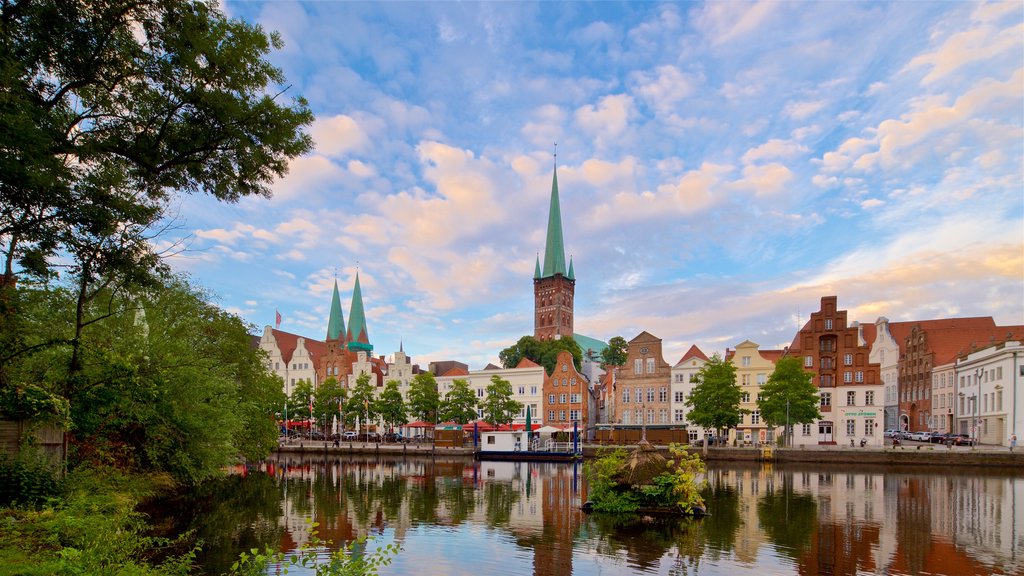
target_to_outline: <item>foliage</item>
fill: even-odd
[[[325,555],[324,550],[330,547],[331,542],[320,539],[316,530],[318,523],[311,522],[311,537],[296,552],[289,554],[273,551],[268,548],[261,552],[257,548],[241,554],[239,560],[232,565],[229,576],[262,576],[266,574],[270,565],[276,565],[280,567],[281,572],[287,574],[290,568],[294,567],[312,571],[316,576],[362,576],[378,574],[379,568],[389,566],[393,556],[401,551],[401,546],[395,543],[378,547],[368,552],[372,539],[362,538]]]
[[[723,359],[716,353],[708,362],[703,365],[697,375],[697,384],[685,404],[690,407],[688,418],[692,423],[705,428],[714,428],[721,435],[722,428],[731,428],[739,424],[741,415],[750,411],[739,407],[742,391],[736,382],[736,367]]]
[[[343,425],[345,403],[347,399],[347,392],[335,377],[331,376],[325,379],[314,392],[314,413],[321,417],[319,421],[324,429],[331,424],[335,415]]]
[[[370,383],[370,374],[364,373],[358,376],[356,380],[356,384],[353,388],[345,409],[346,414],[350,414],[359,420],[360,426],[364,427],[376,420],[378,416],[377,409],[377,403],[374,396],[374,388]]]
[[[440,401],[437,383],[432,373],[428,372],[421,372],[412,379],[408,393],[408,404],[410,415],[421,421],[436,422]]]
[[[606,370],[608,366],[623,366],[627,360],[628,352],[628,343],[622,336],[615,336],[609,340],[608,345],[601,353],[601,368]]]
[[[385,423],[389,430],[397,426],[403,425],[408,423],[408,418],[405,404],[399,386],[399,381],[395,380],[390,380],[385,383],[385,387],[377,401],[377,411],[381,418]]]
[[[804,371],[798,358],[784,357],[777,362],[774,370],[761,390],[761,396],[757,403],[765,423],[770,426],[781,426],[787,423],[794,424],[811,423],[821,418],[818,392],[812,381],[813,374]]]
[[[466,379],[460,378],[453,380],[451,389],[446,394],[440,408],[440,420],[446,422],[453,421],[463,425],[471,421],[476,420],[478,403],[476,396]]]
[[[565,349],[572,354],[576,371],[582,370],[582,359],[583,351],[573,338],[561,338],[546,340],[538,340],[532,336],[523,336],[513,345],[499,352],[499,358],[505,368],[515,368],[522,359],[526,358],[544,367],[546,372],[550,374],[554,372],[557,362],[557,354]]]
[[[762,498],[757,501],[758,522],[770,540],[776,545],[778,550],[793,558],[800,558],[811,545],[813,535],[818,526],[818,513],[817,502],[812,496],[794,491],[788,483],[780,490],[767,490]]]
[[[10,458],[0,453],[0,506],[20,505],[35,506],[41,504],[51,497],[57,494],[59,485],[55,468],[50,464],[28,450],[24,450],[16,457]]]
[[[27,383],[0,390],[0,419],[13,420],[30,420],[50,422],[60,425],[66,424],[70,417],[70,411],[69,404],[66,399],[56,394],[51,393],[37,385]]]
[[[633,486],[620,482],[621,472],[627,465],[628,453],[622,448],[602,453],[595,459],[585,463],[584,472],[587,478],[594,511],[617,514],[632,513],[644,508],[676,509],[689,514],[696,508],[705,506],[700,492],[706,483],[697,479],[705,470],[705,464],[697,454],[690,454],[680,445],[673,443],[669,448],[673,458],[667,461],[665,470],[653,478],[649,484]]]
[[[299,379],[292,388],[292,392],[288,399],[288,409],[287,411],[289,420],[310,420],[313,416],[310,407],[312,403],[314,390],[312,382],[308,379]]]
[[[490,383],[486,388],[485,397],[480,405],[483,411],[483,419],[490,424],[495,425],[510,423],[513,419],[523,408],[523,404],[513,399],[513,392],[510,382],[501,378],[497,375],[493,375]]]

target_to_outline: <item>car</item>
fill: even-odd
[[[967,434],[955,434],[953,439],[953,443],[958,446],[972,446],[976,445],[976,439],[971,437]]]
[[[345,431],[342,435],[342,439],[348,441],[355,441],[359,435],[354,431]]]
[[[884,431],[884,437],[887,438],[891,438],[895,437],[899,434],[899,430],[895,429],[888,429]]]
[[[945,443],[947,438],[947,434],[936,431],[931,432],[930,443],[936,443],[941,444]]]
[[[363,442],[380,442],[380,435],[375,432],[366,432],[358,435],[357,440]]]
[[[917,431],[910,434],[910,439],[915,441],[919,441],[926,442],[930,441],[931,433],[926,431]]]
[[[405,439],[401,433],[392,432],[384,435],[382,440],[385,442],[399,443],[404,442]]]

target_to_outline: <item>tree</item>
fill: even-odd
[[[547,373],[552,373],[557,363],[557,354],[565,349],[572,354],[575,366],[578,371],[582,369],[582,359],[583,351],[573,338],[560,338],[542,341],[530,336],[523,336],[513,345],[499,352],[499,358],[505,368],[515,368],[524,357],[544,367]]]
[[[69,3],[56,0],[4,2],[0,27],[0,135],[0,256],[3,260],[0,302],[9,302],[18,275],[50,280],[57,266],[70,268],[78,290],[78,328],[70,338],[72,351],[64,394],[75,395],[85,366],[80,346],[84,329],[106,316],[81,315],[97,295],[135,284],[154,270],[154,253],[145,233],[160,219],[175,194],[201,192],[229,202],[251,195],[269,195],[271,182],[286,173],[289,160],[311,149],[312,139],[300,130],[314,119],[302,97],[281,104],[283,74],[265,59],[269,52],[282,46],[279,36],[243,21],[227,18],[214,4],[181,0],[121,0]],[[10,330],[18,309],[0,305],[0,348],[11,352],[0,366],[0,386],[7,386],[6,368],[11,357],[36,351],[20,346]]]
[[[350,397],[346,406],[346,413],[351,413],[354,417],[358,418],[361,426],[366,426],[370,423],[376,421],[378,416],[377,409],[377,405],[374,395],[374,388],[370,383],[370,374],[362,373],[357,377],[355,387],[352,389]]]
[[[347,392],[335,377],[331,376],[326,378],[314,392],[314,413],[322,418],[321,424],[325,430],[333,421],[333,417],[337,416],[341,427],[344,428],[344,407],[347,400]]]
[[[601,368],[606,370],[608,366],[623,366],[627,359],[628,343],[622,336],[615,336],[609,340],[608,345],[601,353]]]
[[[494,426],[511,423],[513,419],[523,408],[523,404],[513,399],[513,392],[510,382],[495,374],[491,379],[492,383],[487,386],[485,397],[480,405],[483,410],[483,419]]]
[[[466,424],[471,421],[476,420],[478,403],[476,396],[465,378],[453,379],[452,387],[446,394],[440,408],[440,419],[445,422],[452,421],[462,424]]]
[[[385,383],[385,387],[377,400],[377,411],[389,431],[397,425],[403,425],[408,423],[406,407],[397,380],[390,380]]]
[[[309,379],[299,379],[292,388],[292,392],[288,399],[288,417],[292,420],[308,420],[314,417],[315,410],[311,411],[312,398],[314,393],[312,383]]]
[[[798,358],[792,357],[782,357],[776,364],[774,370],[761,390],[761,396],[757,403],[763,420],[770,428],[786,425],[811,423],[822,417],[819,408],[820,399],[812,380],[814,374],[804,371]]]
[[[408,392],[408,407],[412,416],[419,420],[427,422],[436,422],[440,400],[437,383],[432,373],[428,372],[421,372],[415,376],[410,384],[410,388]]]
[[[723,428],[732,428],[740,423],[740,415],[750,411],[739,408],[742,390],[736,383],[736,367],[716,354],[703,366],[696,376],[698,382],[685,404],[690,407],[688,417],[691,422],[702,427],[715,429],[717,435],[721,436]]]

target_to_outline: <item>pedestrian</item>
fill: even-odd
[[[1013,452],[1017,442],[1017,436],[1014,434],[1012,434],[1009,439],[1010,447],[1010,452]]]

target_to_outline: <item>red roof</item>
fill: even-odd
[[[281,353],[282,359],[285,363],[290,363],[293,354],[296,347],[297,341],[301,336],[271,328],[271,332]]]
[[[706,362],[710,360],[696,345],[692,345],[688,350],[676,364],[679,364],[683,362],[692,358],[700,359]]]
[[[775,363],[784,355],[785,351],[783,350],[758,350],[761,357],[774,363]]]
[[[465,369],[461,367],[454,367],[440,376],[444,377],[463,376],[468,376],[469,372]]]
[[[540,365],[534,362],[529,359],[524,357],[516,366],[517,369],[522,368],[529,368],[540,367]]]
[[[434,424],[422,421],[416,421],[405,425],[405,427],[412,428],[434,428]]]

